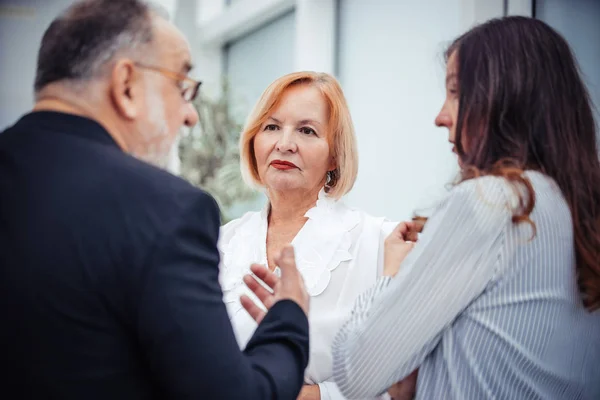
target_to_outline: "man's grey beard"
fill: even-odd
[[[159,96],[146,96],[147,107],[150,111],[150,115],[152,126],[157,127],[156,131],[142,131],[144,141],[149,145],[145,148],[146,157],[146,161],[175,175],[180,175],[180,169],[179,146],[180,138],[183,130],[183,126],[179,129],[175,138],[168,148],[169,133],[166,118],[163,98]]]
[[[181,134],[180,132],[175,138],[173,142],[167,151],[163,150],[160,145],[156,149],[156,147],[150,149],[146,148],[144,150],[136,151],[132,151],[131,153],[134,157],[167,171],[175,175],[179,176],[181,172],[181,161],[179,155],[179,145]],[[162,145],[166,148],[166,143]]]
[[[181,127],[178,132],[172,143],[168,143],[170,138],[164,104],[164,100],[161,96],[157,95],[158,91],[156,87],[153,95],[148,94],[145,100],[149,111],[150,124],[157,129],[141,130],[142,139],[145,144],[142,159],[175,175],[180,175],[179,141],[184,127]]]
[[[181,133],[177,135],[177,136],[171,147],[168,155],[166,161],[166,165],[163,167],[168,171],[175,175],[179,176],[181,172],[181,161],[179,155],[179,145]]]
[[[179,133],[176,137],[169,149],[167,153],[162,154],[158,153],[150,154],[146,161],[177,176],[179,176],[181,172],[181,161],[179,155],[179,145],[181,134]]]

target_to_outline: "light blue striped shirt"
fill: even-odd
[[[559,189],[552,180],[538,172],[526,172],[535,190],[536,204],[531,216],[538,230],[532,241],[532,228],[528,223],[513,224],[511,207],[516,207],[514,190],[503,178],[485,177],[466,181],[455,187],[430,218],[422,235],[394,278],[382,278],[370,289],[358,298],[349,320],[342,328],[333,343],[334,378],[342,393],[350,399],[374,397],[419,368],[416,399],[600,399],[600,312],[588,313],[583,307],[575,276],[574,236],[570,211]]]

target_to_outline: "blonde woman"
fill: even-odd
[[[344,399],[332,379],[331,344],[335,334],[347,318],[356,296],[375,282],[383,270],[383,242],[396,224],[381,218],[376,218],[343,204],[342,197],[350,191],[356,179],[358,162],[355,134],[349,111],[341,87],[334,77],[324,73],[300,72],[280,77],[267,88],[250,115],[240,140],[242,157],[241,168],[249,183],[264,189],[269,202],[262,211],[248,213],[222,227],[219,247],[222,255],[221,280],[225,300],[238,342],[243,349],[256,327],[256,322],[243,308],[239,296],[246,295],[261,303],[246,286],[243,279],[252,263],[261,263],[276,273],[275,257],[285,244],[292,243],[295,249],[297,264],[311,298],[310,325],[310,362],[305,375],[305,385],[299,399]]]

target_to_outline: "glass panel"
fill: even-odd
[[[587,86],[596,109],[596,124],[600,129],[600,1],[596,0],[535,0],[535,16],[555,28],[568,40],[574,51],[582,71]]]
[[[396,220],[409,218],[414,210],[432,205],[445,190],[444,185],[452,180],[457,170],[457,162],[447,141],[447,130],[434,127],[434,120],[444,100],[445,65],[442,54],[450,41],[464,31],[463,0],[434,0],[425,2],[377,0],[340,0],[339,19],[339,76],[350,105],[358,139],[360,161],[358,181],[348,196],[348,202],[374,215],[386,216]]]
[[[292,72],[294,68],[295,28],[295,12],[290,12],[266,24],[257,30],[246,35],[241,38],[230,43],[225,47],[226,71],[226,77],[229,88],[229,109],[233,118],[241,123],[245,121],[248,114],[262,93],[272,81],[285,74]],[[226,212],[226,218],[236,218],[251,210],[260,210],[267,199],[261,194],[254,201],[237,203]]]

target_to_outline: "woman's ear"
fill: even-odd
[[[331,172],[337,169],[338,166],[336,161],[334,157],[332,156],[329,161],[328,172]]]

